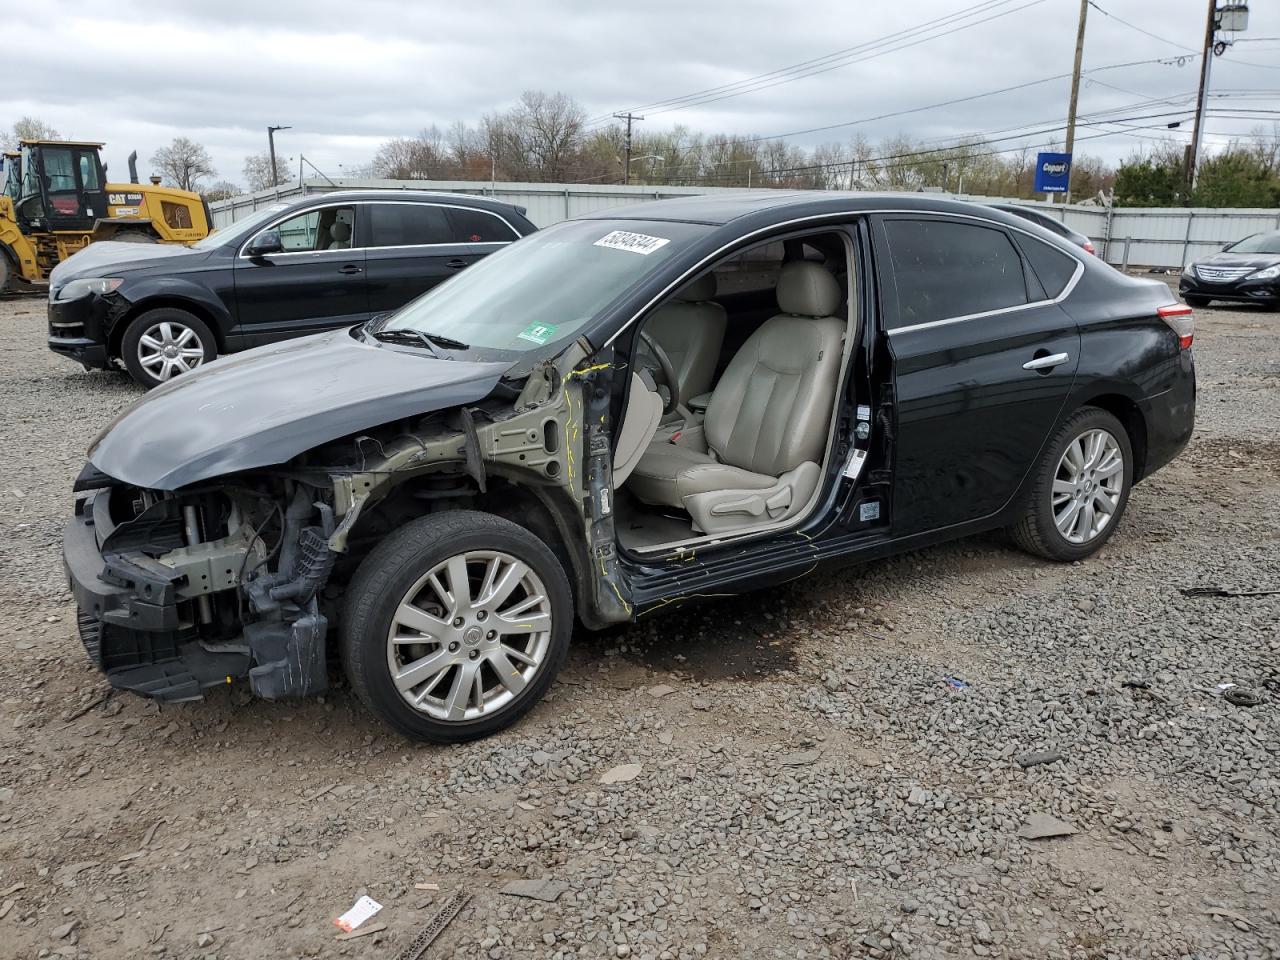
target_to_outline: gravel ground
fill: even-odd
[[[83,372],[45,351],[40,300],[0,302],[3,470],[0,491],[0,956],[205,958],[395,957],[455,891],[472,898],[425,955],[471,957],[1260,957],[1280,957],[1280,636],[1280,597],[1189,599],[1178,587],[1280,588],[1280,316],[1242,308],[1199,311],[1200,416],[1194,443],[1178,461],[1136,489],[1119,535],[1090,562],[1060,567],[1024,556],[993,535],[674,614],[579,642],[560,683],[517,728],[484,742],[449,748],[410,746],[365,714],[343,686],[315,701],[269,704],[229,688],[198,704],[162,708],[133,697],[110,698],[79,646],[59,564],[60,532],[86,444],[138,392],[121,376]],[[365,892],[385,905],[362,938],[338,942],[332,920]],[[1232,705],[1214,689],[1226,681],[1257,688],[1267,699],[1253,709]],[[551,880],[552,902],[505,895],[503,886],[516,879]],[[1068,835],[1037,840],[1019,836],[1047,817]],[[636,776],[608,784],[608,771],[638,764]]]

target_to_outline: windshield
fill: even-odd
[[[1256,234],[1239,241],[1227,248],[1231,253],[1247,253],[1280,254],[1280,231],[1268,233]]]
[[[492,255],[407,305],[376,327],[380,330],[408,329],[457,340],[483,352],[519,354],[575,337],[604,308],[710,229],[702,225],[674,222],[589,220],[565,222],[531,235]]]
[[[277,216],[290,206],[285,203],[278,203],[252,213],[248,216],[237,221],[225,228],[214,230],[209,235],[192,245],[192,249],[210,249],[221,246],[232,236],[239,237],[251,232],[263,223]]]

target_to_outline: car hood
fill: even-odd
[[[157,259],[169,259],[177,257],[200,258],[208,256],[208,250],[194,250],[180,244],[143,243],[114,241],[101,241],[90,245],[55,266],[50,275],[50,286],[55,289],[70,280],[108,275],[105,271],[108,267],[113,273],[152,265]]]
[[[437,359],[421,349],[368,344],[346,330],[338,330],[247,351],[212,363],[156,389],[123,411],[89,448],[89,460],[100,472],[141,488],[171,490],[229,473],[281,464],[318,445],[381,424],[479,400],[491,393],[511,363]]]
[[[1264,253],[1236,253],[1225,251],[1220,253],[1193,261],[1195,266],[1254,267],[1259,269],[1280,263],[1280,255]]]

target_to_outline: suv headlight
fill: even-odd
[[[1183,275],[1195,276],[1195,262],[1188,262],[1183,269]]]
[[[59,289],[56,299],[60,301],[66,301],[78,299],[93,294],[101,295],[112,292],[123,283],[123,278],[87,278],[72,280]]]
[[[1264,280],[1280,278],[1280,264],[1276,264],[1262,269],[1248,275],[1247,279],[1256,280]]]

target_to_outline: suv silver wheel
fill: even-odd
[[[476,720],[501,710],[527,686],[542,665],[552,644],[552,608],[544,583],[530,567],[508,553],[474,549],[448,558],[419,578],[403,596],[393,614],[387,636],[387,658],[393,683],[403,699],[414,709],[440,721],[455,722]]]
[[[146,328],[138,340],[137,351],[138,362],[143,369],[158,381],[166,381],[177,375],[188,372],[203,363],[205,356],[205,346],[195,330],[176,320],[164,320]]]
[[[1051,493],[1054,522],[1060,534],[1071,544],[1085,544],[1102,534],[1116,513],[1124,488],[1124,457],[1116,438],[1108,431],[1096,428],[1085,431],[1068,444],[1058,463]]]

